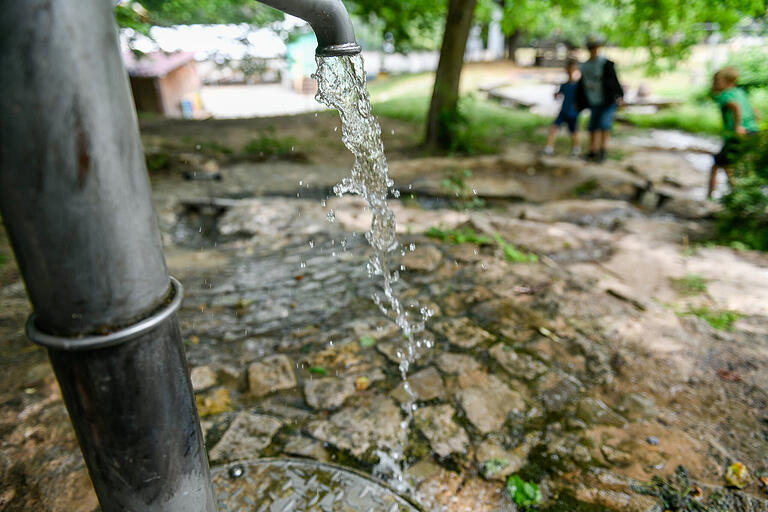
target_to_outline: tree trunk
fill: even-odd
[[[450,147],[451,141],[451,122],[456,119],[458,103],[460,78],[467,41],[477,0],[449,0],[446,24],[435,80],[434,88],[427,119],[425,143],[427,147],[444,149]]]
[[[519,42],[522,32],[520,29],[517,29],[508,36],[506,38],[505,44],[508,58],[512,63],[517,64],[517,58],[516,54],[518,47]]]

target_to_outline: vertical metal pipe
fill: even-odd
[[[175,313],[182,294],[181,286],[170,286],[126,73],[122,65],[110,2],[99,0],[5,0],[0,21],[0,210],[35,312],[27,328],[31,338],[46,346],[103,511],[214,512],[215,508],[209,470]]]

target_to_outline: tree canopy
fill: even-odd
[[[168,26],[177,25],[245,23],[257,26],[264,26],[276,21],[283,19],[283,14],[279,11],[254,0],[127,0],[116,7],[116,16],[119,27],[132,28],[142,33],[147,33],[151,26]]]

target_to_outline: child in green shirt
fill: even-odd
[[[723,131],[724,143],[722,149],[714,158],[714,162],[711,172],[707,197],[710,198],[715,188],[718,168],[723,168],[730,179],[731,175],[730,167],[743,150],[743,138],[758,131],[756,116],[749,102],[746,92],[736,86],[738,75],[737,69],[731,67],[727,67],[718,71],[713,77],[712,94],[713,98],[721,109],[723,120]]]

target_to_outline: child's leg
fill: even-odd
[[[707,199],[710,199],[713,193],[716,186],[717,176],[717,171],[719,167],[716,162],[712,167],[710,172],[710,176],[707,195]]]
[[[554,124],[552,124],[549,128],[548,136],[546,146],[548,148],[553,148],[558,128],[558,126]]]
[[[607,150],[608,142],[610,138],[610,133],[612,133],[608,130],[602,130],[601,133],[600,150],[604,152]]]
[[[574,131],[571,136],[572,142],[572,150],[577,151],[575,150],[580,150],[580,136],[578,131]]]
[[[590,151],[594,153],[596,153],[599,149],[599,131],[597,130],[594,130],[590,131]]]

